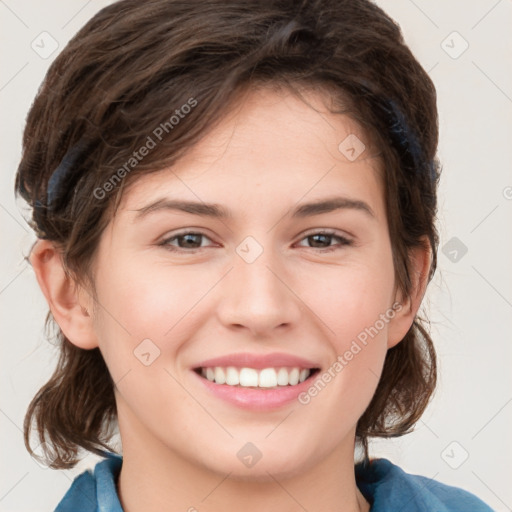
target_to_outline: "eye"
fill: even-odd
[[[208,238],[204,233],[191,231],[179,233],[172,236],[163,240],[157,245],[162,246],[169,250],[180,252],[181,249],[183,249],[187,252],[192,253],[201,248],[201,243],[200,241],[201,237]],[[170,243],[175,241],[178,241],[178,248]],[[184,246],[180,242],[184,240]],[[197,245],[199,242],[199,246]]]
[[[336,234],[336,232],[325,230],[314,232],[309,234],[301,240],[306,240],[310,241],[313,240],[313,244],[320,244],[320,247],[311,247],[320,252],[331,252],[335,250],[340,249],[344,246],[349,246],[353,245],[353,241],[346,238],[346,237]],[[340,242],[337,246],[331,246],[325,247],[326,244],[329,245],[329,241],[333,241],[331,240],[336,239]]]

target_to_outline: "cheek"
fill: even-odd
[[[162,352],[164,335],[176,322],[180,312],[176,306],[180,304],[179,297],[184,294],[180,291],[182,284],[178,283],[174,286],[166,286],[145,268],[129,260],[117,259],[115,264],[106,258],[106,263],[97,274],[97,291],[100,305],[95,325],[101,351],[115,383],[129,371],[133,375],[143,369],[147,370],[141,359],[145,362],[148,356],[140,357],[144,354],[150,353],[149,359],[157,361]]]
[[[187,339],[185,329],[189,329],[194,317],[194,305],[205,292],[199,288],[199,280],[193,285],[182,270],[159,267],[158,273],[155,266],[141,265],[139,261],[121,261],[114,267],[104,269],[96,280],[102,285],[97,287],[98,295],[101,304],[97,329],[101,351],[116,388],[118,406],[124,415],[135,414],[137,418],[161,418],[164,424],[169,425],[172,418],[162,414],[162,409],[171,412],[177,403],[186,404],[190,398],[174,380],[175,373],[172,364],[183,341]],[[191,293],[183,292],[190,288]]]
[[[390,310],[393,300],[392,294],[394,278],[391,264],[387,269],[386,265],[375,267],[362,263],[336,269],[326,269],[319,271],[313,280],[303,282],[302,287],[307,303],[324,323],[326,328],[326,333],[337,353],[341,353],[347,349],[351,341],[358,338],[364,342],[365,332],[369,337],[368,330],[372,332],[374,337],[381,339],[386,337],[388,323],[381,320]],[[380,333],[375,335],[374,326]],[[315,287],[310,286],[313,281]]]
[[[101,284],[98,290],[106,323],[120,331],[125,338],[128,334],[133,342],[152,336],[157,340],[162,341],[192,307],[199,297],[207,291],[209,286],[207,276],[201,273],[202,279],[193,277],[190,272],[185,272],[179,267],[173,269],[168,266],[140,262],[140,264],[133,260],[123,260],[114,268],[104,269],[98,280]]]
[[[315,278],[316,293],[309,292],[308,303],[322,320],[323,332],[329,341],[332,355],[329,366],[320,377],[320,381],[304,399],[304,403],[322,393],[323,398],[315,401],[325,414],[342,421],[347,414],[355,419],[363,413],[374,393],[378,383],[387,351],[387,342],[389,322],[395,316],[392,309],[394,276],[391,258],[386,258],[384,254],[379,265],[361,264],[319,274]]]

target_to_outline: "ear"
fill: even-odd
[[[410,277],[412,286],[410,296],[404,298],[398,289],[395,298],[395,304],[400,304],[400,306],[394,307],[395,315],[389,322],[388,335],[388,348],[391,348],[399,343],[405,336],[409,330],[419,309],[428,285],[428,276],[431,264],[431,248],[430,243],[427,237],[423,237],[424,246],[415,247],[409,250],[409,257],[411,264],[411,270]]]
[[[53,316],[67,339],[76,346],[83,349],[91,349],[98,346],[97,338],[94,331],[92,315],[93,307],[93,300],[91,296],[80,289],[76,283],[65,271],[60,252],[56,248],[51,241],[38,239],[32,249],[29,259],[34,270],[40,287],[48,303]]]

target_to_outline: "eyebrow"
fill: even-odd
[[[228,209],[218,204],[168,199],[170,198],[162,198],[141,208],[132,211],[137,212],[133,222],[139,221],[152,212],[167,210],[178,211],[196,215],[220,219],[233,219],[233,213]],[[292,218],[303,218],[331,212],[344,209],[350,209],[363,212],[375,220],[376,217],[372,209],[366,202],[359,200],[346,197],[337,196],[299,205],[291,214]]]

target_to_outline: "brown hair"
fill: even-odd
[[[409,249],[424,244],[422,237],[427,237],[433,254],[428,280],[436,272],[438,236],[435,225],[437,185],[441,168],[437,159],[438,127],[435,86],[404,42],[399,26],[370,0],[278,0],[270,1],[196,0],[185,2],[166,0],[121,0],[101,10],[80,30],[51,65],[29,112],[23,139],[23,153],[16,177],[15,189],[33,209],[31,225],[39,238],[52,240],[61,253],[66,271],[78,282],[88,282],[94,288],[91,265],[101,234],[117,209],[123,190],[140,174],[170,166],[218,122],[239,92],[254,85],[309,86],[331,91],[349,115],[360,124],[377,145],[383,163],[386,206],[397,286],[407,297],[411,291]],[[51,468],[71,468],[77,463],[79,447],[101,455],[108,447],[116,417],[114,385],[99,350],[82,350],[67,340],[48,312],[46,327],[55,326],[61,354],[55,372],[29,404],[24,423],[25,445],[32,455],[29,437],[34,422]],[[425,409],[436,385],[436,355],[424,319],[417,316],[403,340],[387,352],[382,375],[373,399],[357,424],[356,438],[368,459],[368,437],[396,437],[410,431]],[[166,128],[154,149],[128,169],[126,164],[162,123]],[[195,105],[175,123],[170,119],[183,105]]]

